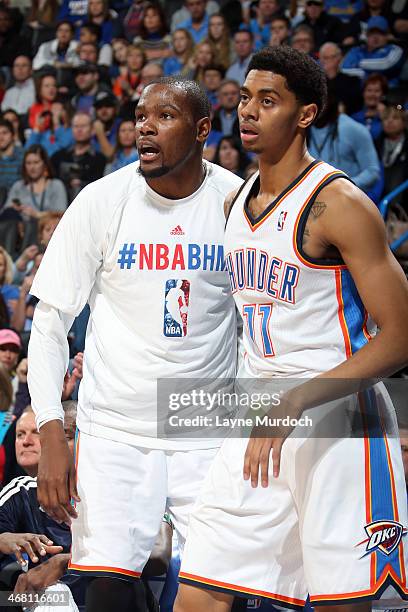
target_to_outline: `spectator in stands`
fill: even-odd
[[[45,251],[56,228],[64,213],[60,211],[48,211],[43,213],[42,213],[38,221],[38,242],[42,251]],[[37,255],[40,251],[37,245],[35,244],[26,247],[16,261],[15,260],[13,282],[20,284],[22,283],[26,275],[30,275],[35,265],[35,260]]]
[[[18,288],[12,283],[13,279],[13,262],[7,250],[0,246],[0,293],[6,305],[9,317],[11,316],[18,298]]]
[[[68,20],[72,23],[77,27],[81,25],[87,20],[88,0],[62,0],[60,9],[58,17],[59,20]]]
[[[113,38],[121,36],[122,32],[119,20],[117,19],[117,15],[114,11],[110,11],[108,0],[88,0],[88,22],[96,24],[101,28],[101,38],[100,40],[102,44],[110,44]]]
[[[366,41],[368,20],[369,21],[371,17],[376,17],[380,16],[385,18],[389,22],[391,14],[387,0],[364,0],[364,5],[360,11],[356,14],[353,17],[344,29],[344,36],[343,45],[349,47]]]
[[[5,301],[3,297],[0,292],[0,329],[7,328],[9,328],[10,324],[10,318],[8,310]]]
[[[99,78],[99,74],[97,66],[93,64],[84,64],[76,68],[75,75],[75,84],[79,92],[73,97],[71,102],[74,109],[78,112],[92,113],[96,94],[100,91]]]
[[[183,4],[179,9],[174,12],[171,18],[171,31],[174,32],[177,28],[183,27],[182,24],[191,18],[191,11],[188,9],[186,0],[184,0]],[[205,0],[205,10],[208,17],[220,11],[218,0]],[[176,5],[180,5],[179,0],[176,0]]]
[[[387,106],[382,114],[382,118],[383,132],[376,141],[377,150],[384,169],[384,188],[383,195],[388,194],[399,185],[408,179],[408,118],[407,114],[402,105],[398,104],[393,106]],[[407,191],[399,197],[399,203],[402,203],[408,212],[408,200]]]
[[[11,378],[14,392],[17,386],[17,379],[15,376],[15,369],[17,365],[22,347],[20,336],[14,331],[10,329],[2,329],[0,332],[0,362],[7,370]]]
[[[38,77],[35,82],[36,86],[36,97],[37,101],[30,107],[28,120],[30,128],[34,129],[36,126],[43,131],[50,129],[51,121],[51,112],[52,104],[57,100],[57,84],[56,77],[52,74],[47,74],[45,73]],[[39,117],[43,120],[40,125],[38,121]]]
[[[291,46],[298,51],[305,53],[316,59],[315,46],[315,42],[313,29],[306,25],[302,24],[297,27],[294,31],[291,41]]]
[[[309,150],[312,156],[322,160],[344,171],[359,188],[367,192],[373,189],[380,178],[380,168],[375,148],[368,130],[345,114],[339,114],[337,101],[333,92],[329,88],[328,102],[324,112],[311,128],[309,132]]]
[[[236,81],[240,86],[244,83],[246,72],[253,53],[253,36],[251,30],[242,29],[235,33],[234,38],[234,49],[237,59],[229,68],[226,74],[226,78]]]
[[[0,412],[7,412],[11,404],[13,395],[13,391],[8,371],[3,364],[0,364]]]
[[[33,145],[39,145],[43,147],[47,153],[49,157],[59,150],[70,146],[73,142],[72,130],[70,126],[70,108],[60,102],[54,102],[51,107],[50,115],[49,128],[44,131],[41,127],[45,117],[38,116],[34,127],[26,143],[26,147],[30,147]]]
[[[164,60],[163,64],[164,76],[171,76],[177,74],[184,74],[189,71],[189,61],[191,60],[194,50],[194,43],[190,33],[185,29],[181,28],[174,31],[172,35],[172,46],[173,52],[171,56]]]
[[[112,49],[110,44],[101,42],[102,30],[98,24],[91,22],[86,22],[80,27],[79,36],[80,44],[91,43],[96,44],[99,50],[98,57],[98,65],[110,66],[112,59]]]
[[[220,106],[214,114],[214,117],[212,123],[213,129],[220,132],[225,136],[232,136],[240,137],[237,109],[239,103],[240,93],[240,89],[238,84],[235,80],[227,79],[220,85],[218,96]]]
[[[49,28],[54,26],[57,20],[59,5],[58,0],[31,0],[31,8],[26,18],[26,24],[33,28],[38,28],[45,27]]]
[[[83,187],[89,183],[103,176],[106,160],[103,154],[95,152],[91,144],[93,130],[92,119],[87,113],[81,112],[77,112],[74,116],[71,124],[74,140],[74,145],[69,148],[60,150],[52,156],[52,162],[56,170],[57,174],[63,181],[67,189],[70,203]]]
[[[204,88],[212,106],[215,110],[219,106],[218,93],[221,83],[225,75],[225,71],[222,65],[214,64],[210,64],[204,69],[203,80],[202,84]]]
[[[96,95],[94,105],[96,116],[93,126],[94,134],[92,141],[92,145],[95,151],[102,152],[107,159],[112,159],[114,153],[116,142],[117,131],[120,121],[117,117],[117,100],[113,94],[102,91]]]
[[[41,262],[42,261],[43,253],[39,251],[34,257],[33,264],[29,274],[25,276],[19,289],[19,296],[11,318],[11,325],[17,332],[30,332],[35,308],[39,300],[34,296],[30,294],[32,284]]]
[[[140,29],[140,35],[134,39],[133,43],[140,46],[144,52],[148,61],[160,61],[168,58],[171,54],[171,39],[163,10],[159,4],[149,3],[145,5],[143,17]]]
[[[11,68],[17,56],[23,55],[30,57],[31,51],[30,41],[27,39],[19,35],[19,27],[17,27],[13,17],[12,10],[3,3],[0,7],[0,65]]]
[[[66,68],[70,68],[78,64],[79,60],[77,52],[78,43],[74,38],[74,27],[70,21],[61,21],[58,25],[56,31],[56,38],[48,42],[42,43],[33,61],[33,66],[34,70],[38,70],[46,66],[52,66],[57,69]]]
[[[253,35],[254,41],[254,48],[256,51],[264,46],[268,45],[270,37],[270,27],[272,19],[277,16],[283,14],[283,12],[278,1],[279,0],[259,0],[257,7],[255,8],[256,14],[256,18],[251,19],[249,23],[249,28]]]
[[[326,74],[329,85],[341,107],[341,112],[345,112],[350,115],[360,110],[363,104],[361,93],[361,82],[359,78],[341,72],[340,67],[342,60],[342,53],[339,46],[331,42],[327,42],[320,47],[319,53],[319,57],[322,67]]]
[[[327,13],[324,9],[324,4],[323,0],[306,0],[304,17],[300,24],[308,25],[314,31],[315,44],[318,48],[324,43],[330,41],[330,42],[341,43],[343,36],[343,25],[340,19]]]
[[[21,116],[17,114],[14,110],[9,109],[2,113],[2,118],[8,121],[12,124],[13,128],[14,140],[14,144],[20,148],[24,139],[24,134],[22,124],[22,120]]]
[[[403,62],[403,52],[402,48],[394,44],[387,42],[389,29],[387,20],[383,17],[378,16],[370,18],[367,24],[367,43],[357,47],[352,47],[343,60],[342,68],[343,72],[358,76],[364,80],[370,73],[378,73],[382,74],[387,78],[390,87],[398,85],[400,72]]]
[[[114,79],[126,72],[127,53],[129,44],[127,40],[122,38],[112,40],[112,64],[110,68],[110,77]]]
[[[106,175],[138,160],[138,155],[135,143],[135,128],[133,120],[125,119],[120,122],[117,133],[117,141],[111,163],[106,166],[104,174]]]
[[[14,393],[12,384],[8,370],[5,367],[1,362],[0,365],[0,485],[4,484],[6,462],[8,453],[7,454],[8,447],[3,443],[12,425],[14,419],[13,412],[13,405]],[[0,304],[2,300],[0,296]]]
[[[32,70],[31,61],[28,56],[18,55],[13,62],[12,74],[15,84],[7,89],[1,105],[2,110],[13,109],[20,115],[25,115],[28,111],[35,101],[35,88],[32,76]]]
[[[222,66],[224,70],[228,69],[234,56],[234,54],[231,43],[231,38],[229,28],[223,15],[219,13],[212,15],[209,19],[208,40],[213,47],[215,52],[215,59],[216,63]]]
[[[291,28],[290,20],[284,15],[282,16],[274,17],[271,22],[270,32],[271,31],[269,43],[270,46],[288,45],[290,44]]]
[[[388,90],[388,85],[387,80],[383,75],[373,73],[368,77],[363,86],[363,93],[364,107],[358,112],[353,114],[352,118],[365,126],[369,131],[374,141],[380,136],[382,131],[381,112],[383,109],[383,102]]]
[[[190,62],[191,70],[188,76],[202,84],[204,75],[204,69],[209,65],[214,63],[215,54],[213,49],[210,43],[206,41],[197,44],[194,51],[192,58]]]
[[[99,46],[95,43],[89,42],[87,43],[79,43],[77,50],[80,62],[80,64],[88,63],[93,64],[98,64],[99,50]]]
[[[242,148],[239,140],[231,136],[223,136],[219,142],[217,148],[213,162],[243,178],[245,174],[246,167],[248,166],[250,160]]]
[[[143,16],[144,4],[144,0],[133,0],[128,8],[126,7],[120,14],[120,19],[122,23],[123,31],[125,38],[130,42],[132,42],[134,38],[140,34],[140,27],[142,20]]]
[[[13,125],[8,121],[4,119],[0,119],[0,188],[3,192],[3,197],[0,192],[0,202],[4,203],[6,194],[12,185],[21,175],[21,168],[24,153],[22,147],[15,146]]]
[[[37,222],[42,212],[49,210],[65,211],[67,206],[67,198],[63,183],[58,179],[54,177],[54,173],[46,151],[39,145],[33,145],[25,151],[22,170],[22,179],[17,181],[10,190],[5,207],[13,209],[16,213],[16,222],[23,221],[24,229],[23,249],[37,241]]]
[[[137,45],[129,45],[126,50],[127,55],[126,60],[126,65],[115,81],[113,87],[113,94],[119,99],[123,101],[132,100],[141,81],[141,75],[142,69],[146,62],[146,57],[141,47]]]
[[[206,0],[185,0],[185,5],[190,14],[188,18],[177,25],[177,28],[183,28],[187,30],[192,37],[195,45],[201,42],[208,37],[209,16],[206,10]]]
[[[38,470],[38,465],[41,453],[40,436],[36,425],[34,413],[30,407],[26,409],[18,420],[16,426],[16,457],[18,463],[29,476],[36,477]]]

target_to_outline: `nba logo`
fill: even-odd
[[[287,215],[287,211],[281,211],[278,219],[277,228],[278,231],[282,231],[283,230]]]
[[[187,325],[190,290],[190,284],[189,280],[175,279],[166,280],[165,287],[164,320],[163,334],[167,337],[183,337],[187,335]]]

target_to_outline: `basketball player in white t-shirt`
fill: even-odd
[[[286,437],[290,430],[253,428],[250,440],[227,438],[212,465],[191,517],[180,575],[181,584],[175,607],[176,612],[228,612],[234,595],[257,597],[301,610],[309,593],[311,604],[329,609],[336,604],[349,610],[370,610],[371,602],[389,588],[407,600],[408,526],[405,485],[394,410],[382,383],[369,387],[366,379],[389,376],[408,362],[408,283],[387,244],[383,220],[374,204],[339,171],[323,162],[312,159],[306,148],[306,131],[324,106],[326,83],[323,71],[311,57],[284,46],[264,49],[251,58],[238,109],[243,146],[258,155],[259,171],[241,188],[227,208],[226,259],[234,299],[244,322],[245,357],[240,377],[250,378],[253,391],[262,390],[262,379],[292,379],[294,388],[286,395],[280,408],[270,408],[269,416],[309,415],[337,425],[333,435]],[[362,422],[363,437],[340,436],[354,416]],[[316,378],[300,385],[296,378]]]
[[[195,82],[167,78],[146,86],[136,111],[136,140],[140,161],[86,186],[67,210],[49,245],[31,291],[40,301],[35,312],[29,348],[29,388],[41,438],[42,452],[38,478],[38,498],[42,508],[57,520],[72,521],[73,544],[69,568],[71,572],[96,577],[87,590],[87,612],[132,611],[134,580],[139,578],[156,538],[166,506],[182,543],[185,536],[188,515],[220,441],[205,435],[188,440],[160,439],[157,435],[157,378],[224,378],[234,376],[236,348],[235,310],[224,265],[223,238],[225,219],[222,205],[227,194],[243,182],[235,175],[202,159],[202,150],[210,129],[208,98]],[[67,330],[88,301],[91,312],[86,338],[83,377],[79,393],[75,466],[71,459],[62,429],[61,387],[68,361]],[[173,291],[177,294],[178,312],[174,312]]]

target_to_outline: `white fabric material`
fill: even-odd
[[[79,612],[78,608],[74,600],[71,592],[68,586],[60,582],[57,583],[46,588],[42,593],[45,597],[49,598],[50,602],[51,603],[45,604],[40,603],[29,608],[22,608],[28,612],[57,612],[61,610],[65,612]],[[54,596],[57,601],[62,594],[64,598],[64,606],[51,604]]]
[[[344,284],[342,274],[349,274],[343,265],[326,266],[305,262],[295,247],[297,229],[304,206],[318,189],[331,176],[346,176],[328,164],[320,161],[296,181],[264,215],[263,221],[252,227],[244,207],[245,201],[259,174],[254,175],[244,187],[233,206],[227,224],[225,236],[225,255],[237,308],[244,322],[244,339],[246,372],[248,376],[263,377],[277,376],[309,377],[331,369],[347,358],[346,339],[352,343],[359,334],[364,338],[375,333],[373,326],[366,330],[363,305],[351,288],[355,285],[349,276]],[[347,331],[347,315],[349,311],[353,329]]]
[[[166,508],[169,513],[176,530],[179,543],[182,549],[186,535],[189,516],[206,475],[218,449],[207,449],[188,451],[169,451],[142,448],[91,436],[81,432],[77,445],[77,485],[81,501],[75,505],[79,517],[73,521],[72,528],[73,541],[69,569],[73,571],[103,571],[111,573],[119,572],[136,579],[140,574],[153,548]]]
[[[84,360],[84,375],[80,386],[77,423],[80,431],[140,446],[164,448],[208,447],[220,444],[204,438],[190,442],[157,439],[157,378],[225,378],[235,375],[236,351],[236,324],[234,303],[230,293],[227,272],[223,269],[224,197],[241,183],[241,179],[221,168],[206,162],[206,177],[199,189],[191,196],[180,200],[169,200],[153,192],[137,171],[138,163],[132,164],[85,187],[70,206],[57,228],[45,254],[30,292],[41,300],[35,312],[29,348],[28,382],[38,426],[54,418],[62,418],[60,403],[63,375],[69,362],[66,334],[73,319],[89,300],[91,314],[87,332]],[[187,326],[168,325],[167,295],[170,282],[178,286],[189,287],[184,303],[180,305],[180,316]],[[126,262],[122,252],[127,249]],[[175,327],[181,332],[174,336]]]
[[[226,439],[211,467],[191,516],[180,576],[193,584],[209,584],[301,606],[308,594],[313,597],[342,596],[344,600],[358,595],[375,593],[382,583],[373,573],[372,554],[365,554],[367,542],[367,512],[378,512],[384,505],[385,483],[369,501],[366,496],[367,481],[378,479],[378,465],[366,450],[364,438],[312,438],[289,437],[282,446],[280,474],[277,479],[270,476],[268,487],[251,488],[251,482],[243,479],[242,471],[248,439]],[[387,440],[395,485],[398,520],[404,529],[408,526],[406,492],[395,412],[384,386],[381,382],[374,387],[375,401],[388,433]],[[356,401],[356,395],[324,405],[330,418],[346,425]],[[399,545],[403,562],[408,567],[408,547],[405,535]],[[394,519],[384,510],[383,520]],[[311,410],[306,412],[313,417],[317,410]],[[270,460],[269,475],[273,471]]]

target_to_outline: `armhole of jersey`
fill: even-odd
[[[227,229],[226,228],[231,211],[236,201],[244,188],[252,177],[253,176],[251,176],[243,182],[238,191],[234,197],[230,205],[226,218],[225,223],[225,228],[223,229]]]
[[[305,253],[302,245],[304,232],[311,208],[315,202],[317,197],[324,187],[337,179],[342,178],[353,182],[346,174],[337,174],[336,175],[328,177],[317,189],[308,202],[301,215],[299,222],[295,239],[296,241],[296,246],[299,253],[306,262],[323,267],[344,266],[344,262],[341,258],[337,259],[321,258],[323,259],[313,258]]]

